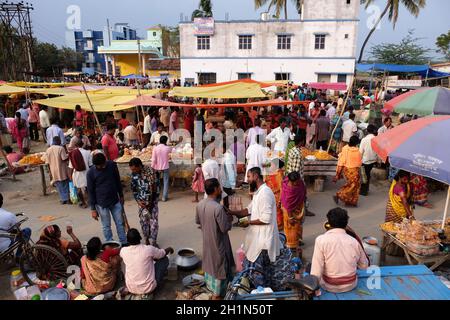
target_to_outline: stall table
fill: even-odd
[[[429,256],[424,256],[417,254],[413,252],[402,242],[395,237],[395,235],[382,229],[382,231],[384,233],[384,237],[383,244],[381,250],[381,257],[380,263],[384,264],[386,256],[386,249],[390,244],[394,244],[402,248],[404,252],[408,262],[411,265],[416,265],[415,260],[419,264],[432,264],[430,268],[432,271],[450,259],[450,253],[442,252],[438,254]]]
[[[40,171],[41,181],[42,191],[42,193],[45,197],[47,194],[47,186],[46,182],[45,171],[48,167],[48,164],[33,164],[21,165],[18,163],[12,163],[13,167],[17,168],[24,167],[34,168],[38,167]]]
[[[305,159],[304,162],[304,176],[335,176],[336,174],[337,165],[338,161],[337,159],[331,160],[315,160],[313,161]]]

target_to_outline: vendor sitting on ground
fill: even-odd
[[[67,234],[71,237],[73,241],[69,241],[61,238],[61,231],[58,225],[50,225],[45,228],[42,233],[37,243],[38,244],[50,246],[60,252],[66,259],[69,265],[80,265],[80,260],[83,254],[82,251],[82,247],[81,243],[78,238],[74,234],[71,226],[67,226]]]
[[[14,170],[14,174],[20,174],[25,172],[25,169],[22,167],[17,167],[17,168],[12,166],[14,162],[19,162],[24,156],[22,153],[18,152],[14,152],[12,148],[10,146],[6,146],[3,148],[7,155],[6,156],[8,162],[12,167],[13,172]]]
[[[120,270],[120,249],[114,249],[107,246],[102,252],[102,241],[97,237],[92,237],[87,244],[87,254],[81,258],[81,275],[83,287],[87,294],[94,295],[108,292],[113,290],[116,283],[118,273]]]
[[[316,238],[312,261],[311,274],[319,278],[321,287],[329,292],[338,293],[347,292],[353,290],[357,285],[357,269],[367,269],[369,262],[362,246],[357,240],[346,232],[349,218],[346,210],[340,208],[336,208],[329,211],[327,215],[328,221],[331,229],[324,234]]]
[[[131,299],[144,300],[148,300],[156,289],[161,286],[164,277],[169,265],[168,254],[173,254],[174,250],[170,247],[165,249],[161,249],[148,245],[141,244],[142,237],[137,229],[130,229],[127,234],[127,241],[129,245],[121,250],[120,255],[125,266],[125,277],[126,289],[132,295]]]

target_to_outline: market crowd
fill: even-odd
[[[0,111],[0,124],[3,132],[10,132],[18,147],[4,146],[8,166],[18,175],[24,170],[13,165],[30,152],[32,142],[40,139],[47,144],[44,158],[49,167],[52,185],[56,188],[62,205],[78,203],[81,208],[90,209],[92,218],[101,221],[104,242],[113,241],[113,221],[122,248],[104,248],[99,236],[89,239],[85,253],[71,226],[66,230],[71,239],[63,239],[58,225],[47,226],[39,237],[38,243],[49,245],[61,252],[70,263],[81,266],[84,291],[92,295],[112,291],[121,277],[121,262],[125,267],[123,296],[135,299],[146,299],[161,285],[169,264],[167,255],[174,253],[172,248],[160,249],[157,241],[159,228],[158,218],[160,201],[169,201],[169,184],[171,155],[177,142],[176,130],[182,128],[192,135],[199,124],[206,138],[213,130],[242,129],[245,133],[244,139],[232,138],[219,147],[214,139],[205,142],[204,148],[214,146],[206,159],[195,159],[191,185],[196,206],[195,223],[200,226],[203,238],[203,268],[208,289],[219,299],[225,295],[228,283],[234,278],[236,263],[239,270],[250,270],[249,277],[254,287],[284,288],[283,278],[295,276],[292,262],[294,257],[302,258],[303,224],[307,216],[314,214],[307,210],[311,199],[307,193],[308,177],[304,176],[305,150],[327,152],[338,158],[334,182],[345,178],[345,183],[333,197],[337,205],[356,207],[363,196],[370,195],[371,172],[375,166],[382,166],[390,170],[393,182],[389,192],[385,221],[397,221],[414,216],[413,204],[430,207],[426,178],[413,176],[381,163],[371,145],[371,139],[393,128],[393,120],[385,115],[377,127],[372,107],[379,97],[367,93],[363,88],[350,99],[344,95],[330,97],[324,92],[301,86],[293,92],[292,100],[304,102],[298,105],[265,107],[200,109],[192,108],[146,108],[144,118],[130,112],[109,113],[102,116],[102,132],[98,132],[93,115],[76,105],[74,112],[51,110],[28,101],[19,104],[12,119]],[[369,263],[360,239],[349,226],[349,217],[345,209],[337,207],[327,212],[328,231],[316,239],[313,257],[308,272],[319,278],[323,289],[333,292],[351,291],[357,284],[356,270],[367,268]],[[135,157],[129,161],[131,179],[130,187],[138,207],[140,230],[129,228],[124,211],[124,191],[116,160],[131,150],[150,147],[152,151],[150,165]],[[235,222],[247,228],[243,249],[245,255],[244,261],[235,261],[228,234]],[[0,213],[0,228],[5,229],[14,224],[15,216],[1,208]],[[244,188],[249,190],[251,202],[245,209],[236,191]],[[11,244],[0,239],[0,252]],[[218,147],[223,148],[221,153],[215,151]]]

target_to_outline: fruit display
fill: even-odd
[[[193,149],[190,143],[188,143],[181,147],[177,147],[173,148],[171,155],[171,159],[174,160],[191,160],[193,157]]]
[[[394,234],[398,233],[399,230],[400,232],[400,225],[394,222],[387,222],[380,225],[380,226],[383,231],[388,232],[392,234]]]
[[[301,148],[302,157],[305,158],[309,157],[307,156],[312,156],[316,158],[318,160],[336,160],[336,159],[325,151],[318,150],[314,150],[314,151],[304,148]]]
[[[148,147],[141,150],[134,150],[126,148],[125,147],[123,156],[116,160],[116,162],[121,163],[128,163],[131,159],[135,158],[139,158],[143,162],[150,162],[151,160],[153,147]]]
[[[285,153],[281,151],[268,151],[266,155],[268,159],[274,159],[278,158],[279,159],[283,159],[285,157]]]
[[[44,153],[35,153],[37,154],[32,154],[24,156],[18,163],[18,164],[22,166],[27,165],[37,165],[44,164],[45,162],[45,160],[43,160]]]

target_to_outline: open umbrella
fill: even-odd
[[[426,88],[420,89],[403,94],[387,102],[386,103],[383,111],[409,114],[426,116],[427,115],[450,115],[450,90],[442,87],[434,87],[432,88]]]
[[[390,163],[393,167],[437,180],[450,185],[450,148],[448,148],[448,141],[450,141],[450,116],[436,116],[423,118],[405,123],[380,135],[372,140],[372,148],[380,157],[385,162],[388,157]],[[450,186],[449,186],[443,219],[442,228],[444,228],[450,199]]]

